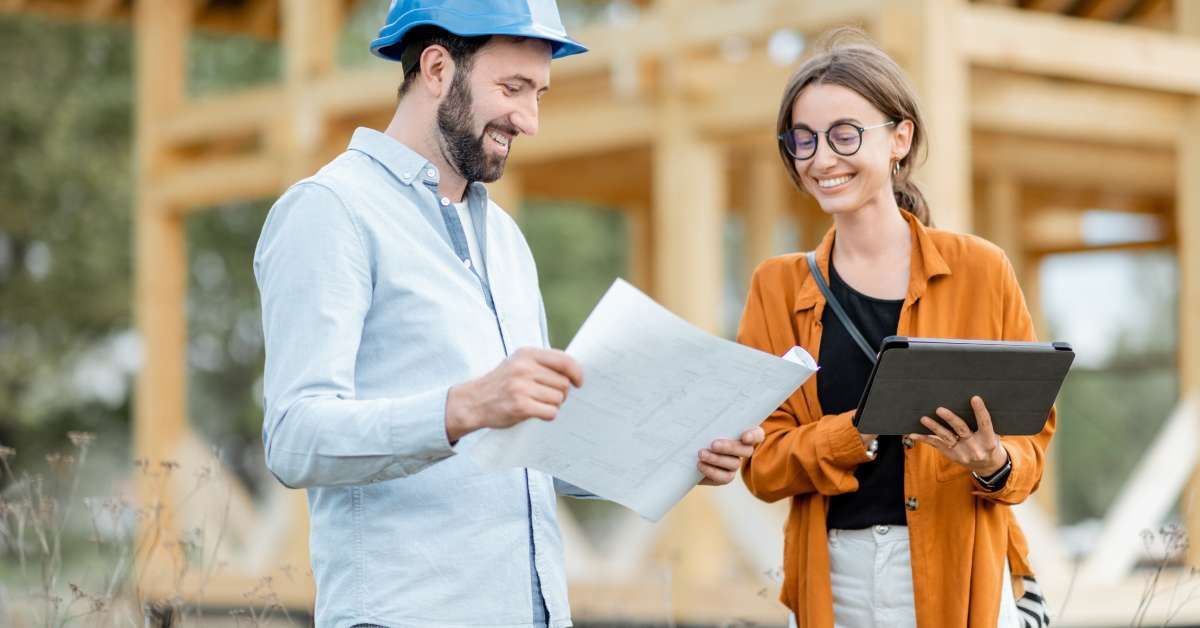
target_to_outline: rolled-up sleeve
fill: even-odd
[[[310,181],[293,187],[270,210],[254,256],[254,272],[260,290],[266,355],[263,435],[267,466],[280,483],[293,488],[367,483],[410,475],[454,453],[445,430],[445,406],[449,385],[400,398],[356,399],[355,368],[364,322],[371,304],[374,268],[355,218],[332,190]]]

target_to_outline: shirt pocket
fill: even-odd
[[[948,482],[957,480],[969,475],[969,469],[951,460],[937,451],[937,459],[935,460],[936,470],[936,478],[938,482]]]

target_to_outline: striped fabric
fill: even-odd
[[[1023,628],[1047,628],[1050,624],[1049,610],[1040,587],[1035,579],[1027,576],[1022,577],[1024,593],[1016,602]]]

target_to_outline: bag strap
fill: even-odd
[[[877,360],[876,352],[871,347],[835,296],[821,273],[817,263],[816,251],[811,251],[806,254],[807,263],[812,276],[817,283],[828,304],[833,310],[837,317],[854,341],[868,358],[873,365]]]

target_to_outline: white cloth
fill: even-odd
[[[836,628],[916,628],[909,534],[906,526],[875,526],[864,530],[830,530],[828,543]],[[998,628],[1019,628],[1018,614],[1012,590],[1009,568],[1005,565],[1000,613],[997,624]],[[797,628],[795,616],[789,616],[789,628]]]

